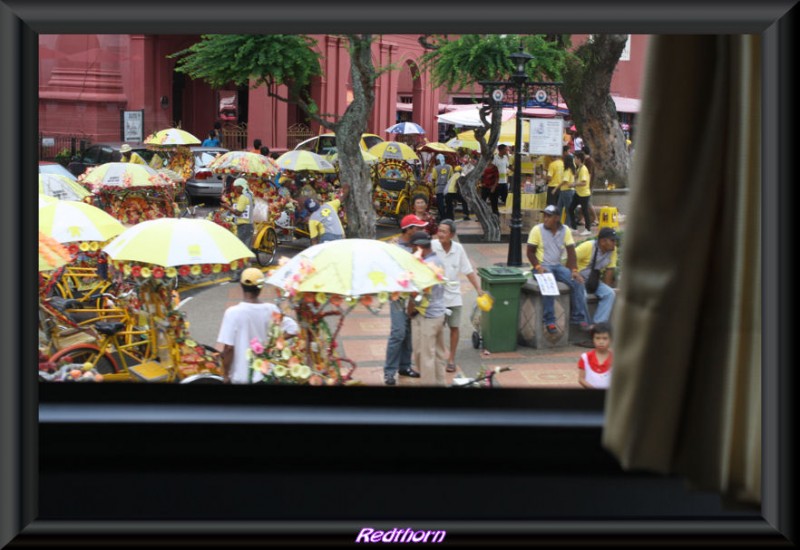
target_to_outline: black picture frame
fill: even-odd
[[[583,5],[544,6],[515,0],[499,8],[483,5],[435,6],[415,1],[375,7],[356,3],[261,6],[245,2],[183,6],[151,2],[100,6],[92,2],[0,1],[0,142],[6,157],[20,161],[0,163],[0,176],[5,193],[0,233],[8,261],[2,262],[2,349],[7,350],[0,387],[0,544],[113,545],[118,543],[224,545],[353,543],[360,526],[448,529],[448,543],[624,544],[647,543],[771,544],[793,540],[793,436],[790,394],[793,377],[788,359],[790,286],[786,284],[788,209],[793,202],[787,174],[793,141],[789,123],[795,91],[790,53],[796,15],[791,1],[767,4],[695,2]],[[764,40],[764,383],[764,503],[758,515],[746,510],[721,510],[713,496],[686,491],[680,480],[621,470],[600,445],[603,394],[499,390],[465,394],[427,389],[414,390],[413,401],[389,388],[331,388],[324,393],[295,388],[170,388],[93,387],[39,387],[32,371],[35,306],[33,178],[38,130],[36,100],[37,33],[112,33],[301,32],[530,32],[536,32],[761,33]],[[41,518],[42,499],[47,500],[47,520]]]

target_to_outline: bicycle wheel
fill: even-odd
[[[265,231],[259,234],[254,247],[254,251],[259,265],[266,267],[273,262],[276,254],[278,244],[277,235],[273,228],[267,227]]]
[[[110,354],[104,353],[98,359],[97,357],[101,350],[93,344],[76,344],[62,349],[57,352],[51,357],[51,361],[57,363],[64,359],[71,363],[79,363],[92,362],[96,357],[97,360],[94,368],[101,374],[109,374],[118,373],[119,369],[116,362]]]

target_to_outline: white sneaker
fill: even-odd
[[[592,234],[592,232],[587,230],[585,230],[581,232],[578,234],[582,236],[587,236]]]

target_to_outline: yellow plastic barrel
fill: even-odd
[[[603,206],[600,211],[599,217],[599,221],[598,225],[601,230],[604,227],[608,227],[612,228],[617,229],[619,228],[618,217],[618,211],[616,207],[608,206]]]

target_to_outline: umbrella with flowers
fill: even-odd
[[[270,335],[270,340],[263,345],[266,355],[253,352],[253,360],[263,360],[251,366],[260,370],[270,381],[279,381],[281,370],[273,371],[279,366],[289,367],[288,361],[309,366],[311,373],[307,383],[339,384],[348,381],[355,367],[353,363],[337,354],[337,336],[347,314],[359,304],[376,313],[385,303],[407,297],[412,293],[424,293],[434,286],[445,282],[443,275],[400,247],[380,241],[364,239],[346,239],[315,245],[301,252],[272,273],[265,283],[278,287],[294,306],[301,329],[300,337],[289,347],[284,339],[282,348],[291,350],[275,358],[274,350],[282,336]],[[341,316],[333,333],[328,327],[325,318],[334,315]],[[351,364],[350,369],[342,369],[342,362]]]
[[[181,177],[184,181],[188,179],[192,176],[194,168],[194,158],[189,146],[194,145],[200,145],[201,141],[197,137],[190,133],[179,128],[168,128],[156,132],[145,138],[144,143],[148,149],[163,153],[168,152],[169,158],[167,168]]]
[[[39,173],[39,193],[59,199],[66,200],[79,201],[90,195],[89,191],[75,181],[65,176],[58,174],[45,174]]]
[[[87,170],[78,180],[90,188],[105,211],[124,223],[135,224],[145,220],[178,215],[178,206],[174,203],[175,191],[175,184],[172,179],[150,167],[145,165],[118,162],[104,164]]]
[[[130,280],[136,287],[139,299],[151,319],[150,326],[163,325],[168,341],[174,345],[179,357],[175,366],[180,379],[204,372],[219,374],[218,356],[191,340],[183,313],[174,307],[173,291],[181,281],[185,283],[244,267],[244,260],[253,257],[253,253],[235,236],[211,221],[200,219],[165,218],[143,222],[128,229],[102,249],[108,255],[114,275]]]

